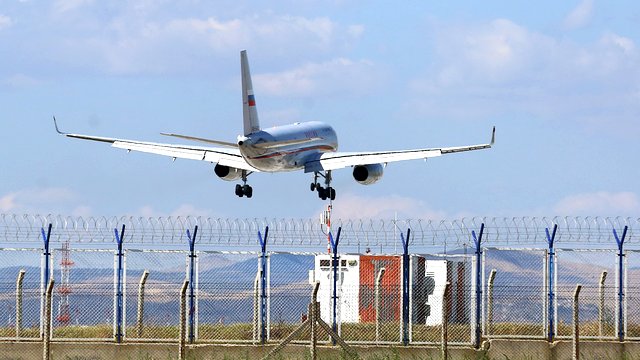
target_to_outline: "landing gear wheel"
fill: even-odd
[[[315,191],[316,190],[316,186],[317,184],[315,183],[311,183],[310,185],[310,189],[311,191]]]
[[[329,200],[335,200],[336,196],[336,192],[334,188],[330,187],[327,189],[329,194],[327,197],[331,199]]]
[[[251,198],[252,197],[252,193],[253,191],[252,187],[248,185],[244,185],[242,189],[242,190],[244,194],[247,198]]]
[[[243,186],[239,184],[236,184],[235,190],[235,194],[240,197],[243,197],[244,193],[243,190]]]
[[[327,189],[324,188],[320,186],[317,186],[317,190],[319,198],[323,200],[326,200],[327,198]]]

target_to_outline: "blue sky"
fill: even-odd
[[[497,126],[497,143],[495,149],[389,165],[381,182],[367,187],[355,183],[348,168],[333,174],[338,197],[333,207],[339,217],[459,218],[465,216],[640,216],[638,150],[640,127],[640,4],[633,1],[498,1],[468,2],[304,1],[253,2],[239,1],[16,1],[0,0],[0,100],[1,138],[0,213],[161,216],[174,215],[202,215],[216,217],[317,217],[326,204],[309,191],[309,173],[257,174],[249,178],[255,194],[251,200],[236,198],[233,184],[216,178],[212,164],[122,151],[102,144],[57,137],[50,118],[55,113],[64,131],[151,141],[168,141],[158,133],[171,132],[231,141],[242,131],[239,52],[247,48],[262,126],[310,120],[324,121],[336,128],[342,151],[387,150],[482,143],[489,140],[491,126]]]

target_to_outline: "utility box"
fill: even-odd
[[[401,321],[402,313],[402,255],[342,255],[338,257],[337,305],[336,316],[340,323],[374,323],[376,318],[375,299],[376,279],[381,268],[386,268],[379,291],[379,308],[381,321]],[[451,295],[446,305],[448,310],[450,323],[468,323],[470,316],[470,304],[471,266],[463,259],[448,260],[436,259],[428,259],[422,256],[410,256],[410,281],[411,321],[415,324],[423,324],[434,326],[442,324],[442,311],[445,283],[450,282]],[[309,283],[320,282],[318,297],[320,304],[322,319],[329,323],[333,314],[333,293],[332,288],[333,272],[331,255],[324,254],[315,256],[315,269],[309,271]]]
[[[360,277],[360,255],[338,255],[337,288],[337,306],[336,317],[343,323],[353,323],[358,322],[358,312]],[[325,322],[330,323],[333,313],[333,269],[332,264],[333,258],[329,253],[315,256],[315,271],[309,273],[314,276],[313,282],[320,281],[320,286],[318,292],[318,301],[320,304],[321,317]]]

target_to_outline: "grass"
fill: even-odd
[[[342,325],[341,333],[345,341],[371,342],[400,343],[401,339],[399,322],[385,322],[380,324],[378,339],[376,339],[376,328],[375,323],[346,323]],[[203,341],[213,340],[230,341],[253,341],[253,325],[249,323],[237,323],[235,324],[200,324],[198,330],[199,339]],[[113,325],[106,325],[87,326],[71,325],[62,327],[58,326],[53,328],[53,338],[61,338],[104,339],[113,337]],[[518,336],[540,339],[544,338],[542,324],[526,323],[496,323],[491,326],[489,338],[493,336]],[[179,328],[175,326],[147,326],[143,328],[142,336],[138,337],[135,327],[127,327],[127,338],[161,339],[168,340],[173,339],[177,340],[179,335]],[[412,324],[412,341],[416,343],[439,343],[441,339],[441,327]],[[448,324],[448,341],[454,343],[470,343],[471,328],[469,324]],[[270,329],[270,340],[275,341],[284,339],[300,325],[299,323],[281,323],[273,323]],[[580,335],[586,337],[599,337],[599,328],[597,322],[582,322],[580,326]],[[39,338],[40,334],[39,326],[21,329],[21,338]],[[557,335],[562,336],[571,336],[573,329],[571,324],[559,322],[557,328]],[[640,337],[640,324],[628,324],[626,337]],[[0,332],[0,337],[7,338],[15,338],[15,327],[1,327]],[[615,338],[615,329],[613,324],[606,324],[603,328],[603,335],[610,338]],[[308,331],[300,336],[297,340],[309,339]],[[324,341],[328,340],[328,336],[322,335],[319,340]]]

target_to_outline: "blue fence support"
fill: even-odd
[[[116,228],[114,231],[117,243],[117,271],[116,278],[117,276],[116,293],[116,305],[115,312],[116,320],[115,339],[117,343],[121,343],[123,339],[123,290],[123,260],[124,254],[122,249],[123,245],[125,229],[125,225],[123,224],[120,234]]]
[[[194,291],[195,283],[195,262],[197,256],[195,252],[195,245],[198,228],[197,224],[194,229],[193,235],[192,237],[188,229],[186,230],[189,246],[189,294],[188,331],[188,335],[189,343],[194,343],[195,339],[195,317],[196,313],[195,304],[195,295]]]
[[[50,258],[51,254],[50,249],[50,238],[53,224],[49,223],[47,232],[45,232],[44,228],[41,228],[41,232],[43,240],[43,248],[44,264],[42,278],[42,283],[41,287],[42,291],[41,296],[41,321],[40,328],[41,336],[45,335],[44,334],[44,324],[42,319],[44,319],[45,303],[45,297],[46,289],[49,283],[50,273],[51,273],[50,266]]]
[[[44,228],[41,228],[41,232],[43,239],[44,246],[43,250],[44,260],[44,271],[43,276],[44,290],[46,287],[49,282],[49,278],[51,270],[50,269],[50,258],[51,254],[49,249],[51,230],[52,232],[52,224],[50,223],[48,227],[46,234]]]
[[[403,248],[402,268],[402,327],[402,341],[403,345],[408,346],[410,337],[409,334],[410,308],[409,304],[410,300],[409,294],[410,284],[410,261],[408,249],[410,239],[411,229],[408,229],[406,239],[401,232],[400,234]]]
[[[268,225],[265,229],[264,239],[259,231],[258,236],[261,248],[260,279],[261,286],[260,305],[260,316],[261,320],[260,329],[260,340],[262,344],[266,343],[267,339],[267,296],[266,292],[267,280],[267,260],[266,249],[269,227],[268,229]]]
[[[341,231],[341,227],[338,228],[337,236],[334,241],[333,235],[330,231],[329,236],[330,242],[333,258],[332,262],[333,272],[333,286],[332,307],[332,311],[333,315],[332,320],[332,329],[334,333],[338,333],[337,326],[337,294],[338,272],[339,261],[338,254],[338,248],[340,237]],[[331,340],[334,346],[336,343],[335,339]]]
[[[628,226],[624,226],[623,233],[621,239],[618,235],[614,227],[613,232],[618,248],[618,317],[618,338],[620,342],[624,341],[625,335],[625,330],[624,326],[625,322],[624,303],[625,291],[624,293],[625,288],[624,265],[624,257],[625,255],[623,249],[625,239],[627,234]]]
[[[555,253],[554,244],[557,231],[557,224],[554,224],[553,230],[551,234],[549,233],[549,229],[545,228],[548,245],[548,267],[547,271],[548,277],[548,307],[547,309],[548,325],[547,341],[554,342],[555,332],[555,281]]]
[[[473,344],[475,348],[479,348],[481,341],[481,333],[482,329],[481,324],[482,296],[482,286],[481,282],[482,276],[481,272],[482,248],[481,249],[485,225],[483,222],[480,229],[479,235],[476,235],[475,231],[472,230],[472,234],[475,246],[476,263],[475,264],[475,314],[474,335],[475,333]],[[445,318],[443,321],[447,321]]]

